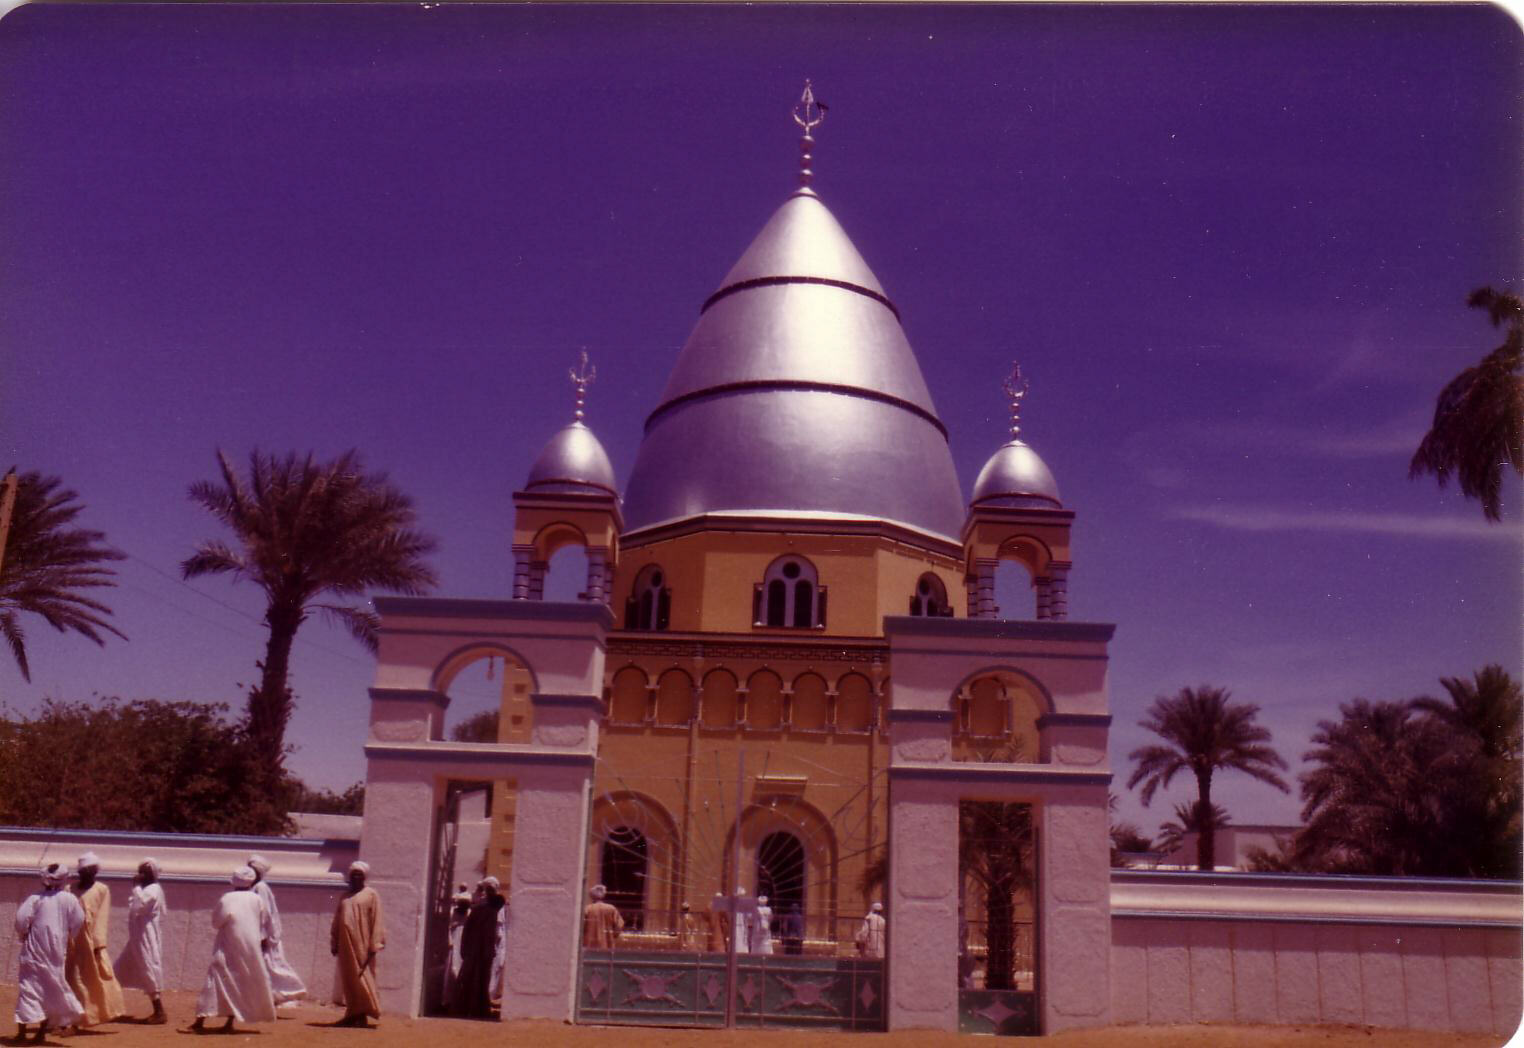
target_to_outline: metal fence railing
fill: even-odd
[[[744,925],[741,953],[827,957],[875,957],[875,944],[883,941],[868,934],[861,950],[857,941],[864,924],[863,915],[849,916],[827,913],[800,913],[796,921],[790,914],[772,914],[766,936],[758,934],[756,922]],[[619,951],[725,953],[735,921],[727,914],[701,910],[681,911],[620,907],[625,926],[616,943]]]

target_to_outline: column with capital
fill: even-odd
[[[976,560],[978,604],[977,618],[995,619],[998,614],[995,595],[995,583],[998,560],[994,559],[981,558]]]
[[[1067,619],[1067,579],[1070,568],[1069,564],[1054,563],[1050,568],[1051,579],[1050,588],[1050,619],[1062,621]]]
[[[533,546],[525,545],[513,545],[512,550],[514,561],[513,590],[512,597],[516,600],[525,600],[530,598],[530,592],[531,564],[534,552]]]

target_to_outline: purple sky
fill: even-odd
[[[32,685],[0,659],[0,697],[12,711],[97,694],[240,702],[263,643],[258,591],[217,579],[180,584],[177,563],[218,527],[184,497],[189,482],[213,474],[215,449],[337,452],[353,445],[416,498],[424,526],[439,538],[440,595],[507,597],[512,492],[572,405],[565,371],[585,345],[599,370],[588,412],[621,477],[699,306],[793,185],[798,133],[788,114],[807,75],[831,108],[816,151],[817,188],[896,302],[950,437],[964,490],[1006,431],[1001,381],[1015,356],[1032,379],[1023,433],[1052,467],[1077,521],[1071,617],[1118,623],[1112,663],[1113,759],[1121,781],[1153,696],[1208,681],[1256,703],[1294,766],[1314,723],[1351,697],[1408,698],[1493,661],[1520,672],[1520,485],[1508,482],[1506,524],[1486,527],[1477,506],[1405,473],[1442,383],[1500,341],[1464,296],[1484,283],[1519,288],[1520,31],[1493,7],[842,7],[36,6],[12,10],[0,29],[0,448],[21,467],[60,475],[88,507],[84,519],[130,555],[108,600],[130,641],[96,646],[29,623]],[[294,651],[296,771],[331,788],[359,779],[371,657],[342,633],[312,621]],[[1228,774],[1216,789],[1237,822],[1293,821],[1299,802]],[[1191,789],[1183,781],[1144,812],[1118,781],[1123,813],[1151,831]],[[482,708],[488,685],[466,682],[456,709]]]

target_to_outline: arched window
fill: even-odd
[[[944,584],[935,574],[925,573],[918,580],[914,594],[910,598],[909,615],[919,617],[952,617],[952,609],[948,601]]]
[[[816,570],[808,560],[795,556],[786,556],[773,562],[754,591],[753,625],[795,628],[816,628],[825,626],[826,608],[826,588],[819,585]]]
[[[665,584],[665,575],[659,565],[648,565],[637,575],[631,594],[626,603],[625,618],[625,628],[632,630],[666,630],[669,626],[671,591]]]
[[[628,927],[639,930],[643,922],[649,846],[645,835],[638,830],[627,826],[617,826],[609,829],[604,839],[600,866],[601,880],[607,889],[607,901],[619,909]]]
[[[804,849],[796,835],[782,831],[769,834],[761,841],[756,854],[756,896],[767,895],[776,920],[788,912],[795,903],[803,910],[806,902],[806,866]]]

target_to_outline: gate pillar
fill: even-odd
[[[1036,829],[1037,1013],[1040,1033],[1106,1025],[1110,1017],[1110,882],[1107,801],[1111,774],[1107,759],[1107,646],[1114,628],[1110,624],[894,617],[884,619],[893,674],[890,701],[888,932],[889,1029],[959,1029],[958,975],[959,805],[965,799],[1031,804]],[[1036,723],[1038,760],[1030,762],[953,761],[953,697],[964,681],[991,670],[1023,676],[1048,706]]]
[[[518,789],[502,1016],[571,1020],[580,930],[583,857],[600,718],[605,636],[613,617],[603,605],[389,598],[375,600],[382,617],[380,656],[372,702],[361,857],[372,867],[369,882],[381,897],[387,945],[377,962],[377,980],[385,1012],[418,1016],[424,996],[425,928],[433,913],[437,829],[448,783],[453,780],[514,781]],[[521,662],[535,683],[530,743],[461,743],[442,740],[445,699],[437,690],[440,669],[460,652],[480,644],[507,653]]]

